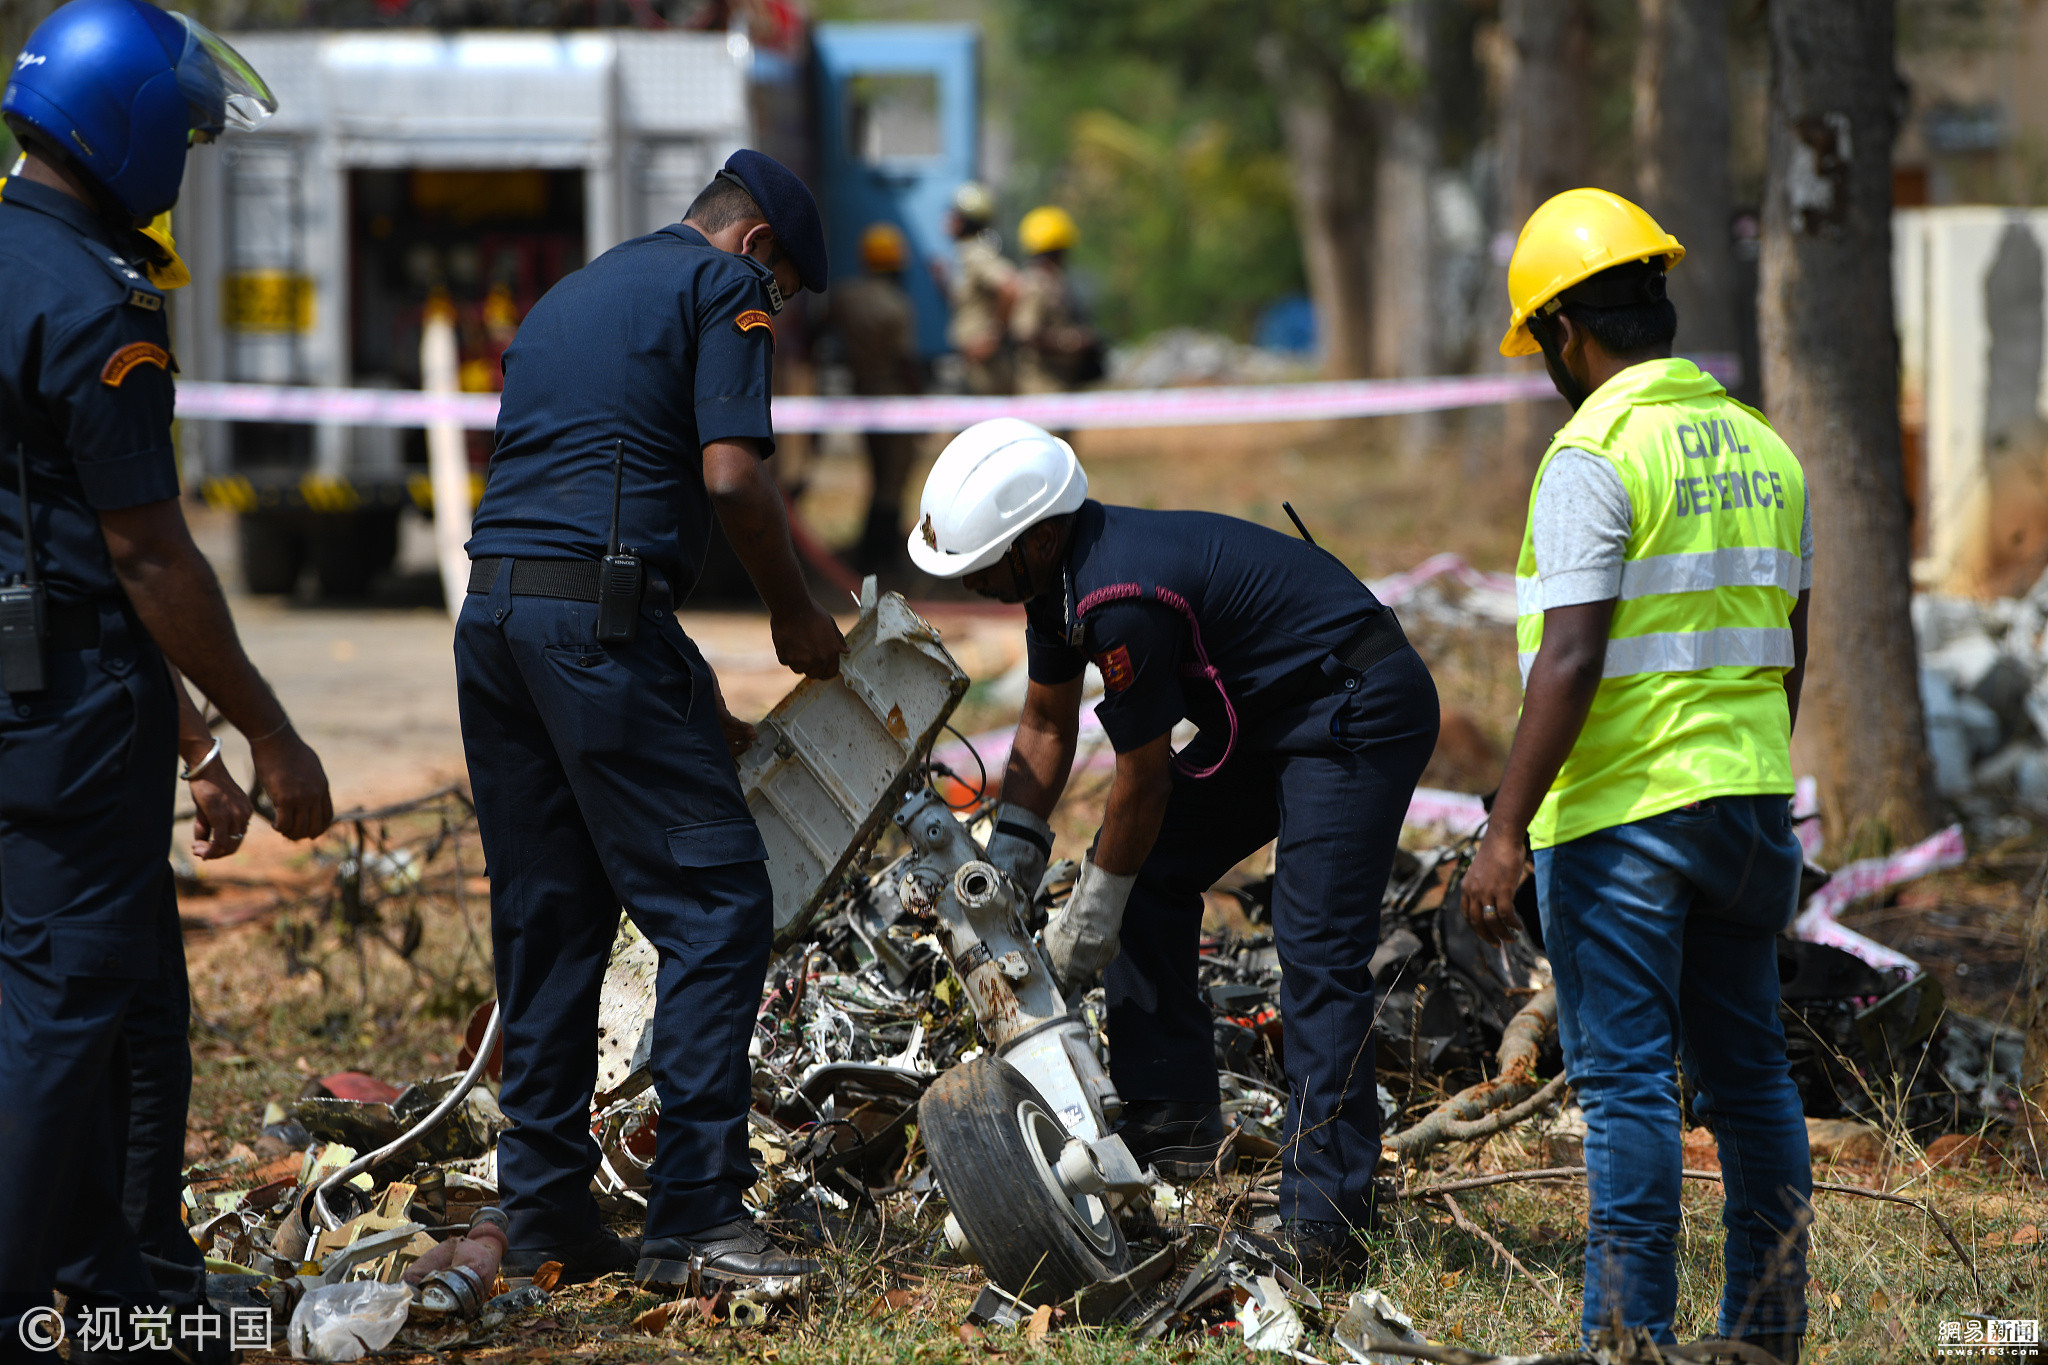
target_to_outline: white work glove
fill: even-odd
[[[1120,928],[1136,876],[1105,873],[1091,859],[1085,860],[1066,907],[1048,923],[1042,938],[1056,979],[1066,994],[1089,987],[1120,951]]]
[[[1027,903],[1036,895],[1047,866],[1053,844],[1053,831],[1048,824],[1023,806],[1005,802],[998,805],[992,817],[992,833],[986,845],[986,860],[1017,883]]]

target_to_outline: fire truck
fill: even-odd
[[[905,279],[918,307],[921,348],[942,350],[946,310],[929,265],[950,255],[944,220],[953,189],[978,173],[978,33],[971,25],[808,24],[787,8],[754,7],[725,30],[284,30],[235,33],[231,39],[279,93],[280,111],[261,131],[192,157],[174,228],[198,284],[173,298],[178,352],[184,377],[262,385],[419,389],[421,333],[430,309],[453,309],[463,390],[486,393],[501,384],[499,360],[529,307],[557,281],[612,245],[676,221],[733,149],[752,145],[789,163],[819,194],[836,271],[854,270],[860,231],[875,220],[896,222],[912,246]],[[424,432],[406,428],[191,420],[180,424],[187,481],[211,503],[237,512],[244,581],[251,592],[291,593],[309,571],[320,596],[358,596],[396,557],[400,516],[430,507]],[[779,385],[802,369],[803,309],[779,317]],[[490,435],[469,432],[471,463],[481,477]]]

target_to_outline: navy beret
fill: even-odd
[[[828,260],[824,233],[816,201],[806,184],[780,162],[758,151],[742,149],[732,154],[723,168],[740,182],[761,210],[782,250],[792,259],[804,287],[814,292],[824,292],[828,282]]]

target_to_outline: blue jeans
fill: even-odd
[[[1537,851],[1535,872],[1544,936],[1556,977],[1565,1064],[1588,1124],[1585,1149],[1590,1196],[1582,1329],[1587,1335],[1614,1324],[1651,1329],[1660,1341],[1671,1342],[1677,1292],[1675,1245],[1680,1220],[1681,1122],[1675,1056],[1697,1088],[1696,1109],[1715,1134],[1724,1174],[1725,1284],[1717,1329],[1723,1336],[1801,1335],[1805,1325],[1805,1257],[1812,1174],[1802,1107],[1789,1073],[1781,1024],[1775,937],[1794,914],[1801,857],[1784,796],[1718,797]]]

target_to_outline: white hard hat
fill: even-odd
[[[1069,443],[1022,419],[996,418],[977,423],[954,438],[939,457],[925,483],[921,498],[919,523],[908,538],[908,552],[918,568],[939,578],[957,578],[994,564],[1028,528],[1044,519],[1078,510],[1087,495],[1087,478]]]

